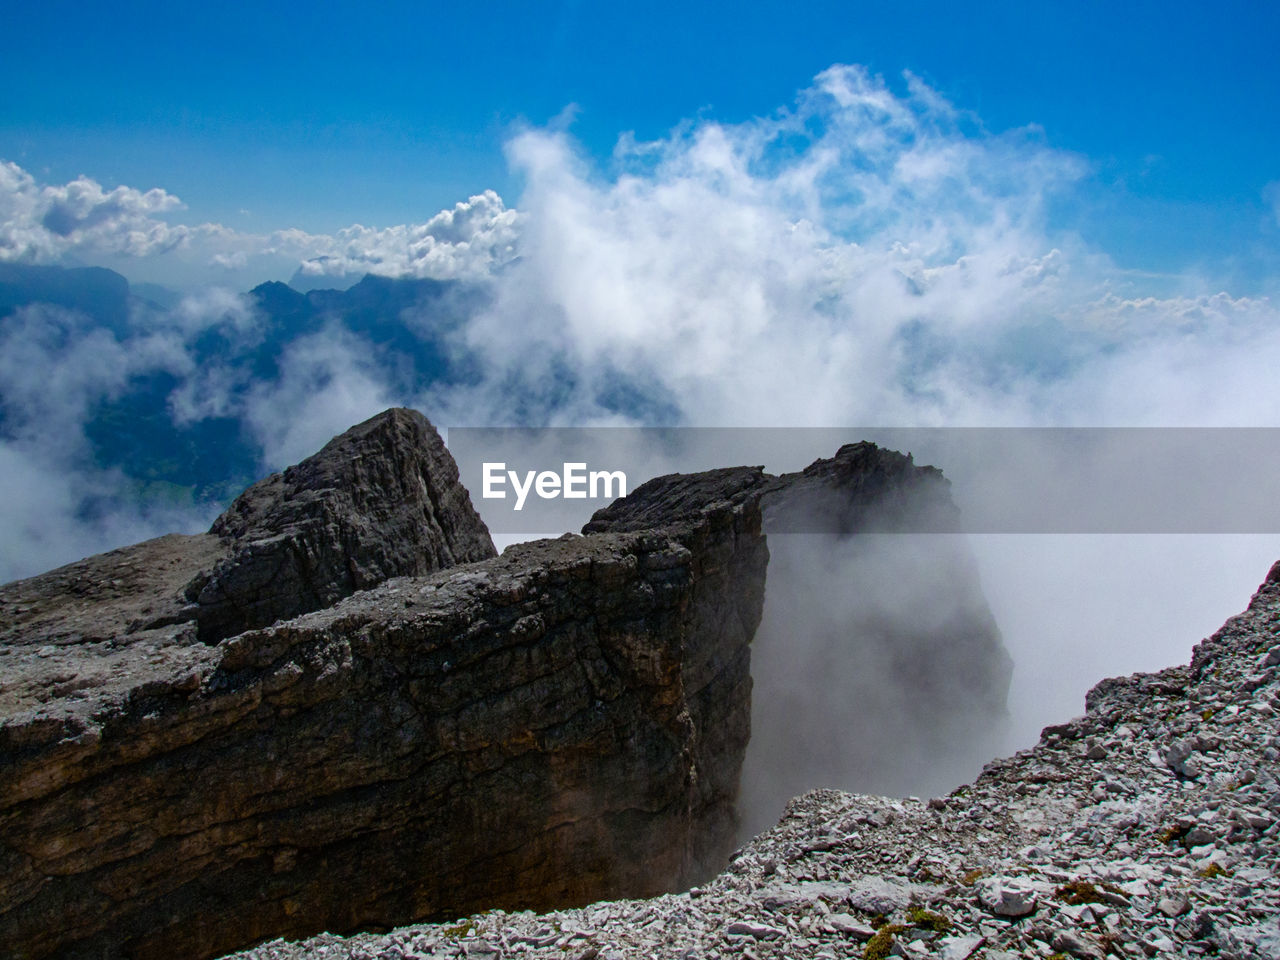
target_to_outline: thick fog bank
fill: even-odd
[[[984,599],[965,539],[954,535],[866,534],[848,538],[791,534],[769,536],[770,558],[763,620],[753,645],[752,736],[744,763],[740,804],[744,836],[756,833],[775,822],[788,799],[819,786],[893,795],[942,793],[969,778],[1008,736],[1005,700],[1011,666]]]

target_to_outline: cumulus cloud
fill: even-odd
[[[653,143],[620,142],[611,172],[592,165],[563,130],[525,130],[508,144],[511,163],[526,178],[519,260],[502,273],[492,309],[467,327],[467,345],[487,358],[489,379],[468,392],[428,397],[460,422],[506,421],[510,394],[548,397],[542,415],[560,423],[617,419],[609,398],[619,378],[695,425],[1269,423],[1280,420],[1280,397],[1264,383],[1280,358],[1279,315],[1273,303],[1207,290],[1162,299],[1051,219],[1052,203],[1065,201],[1089,168],[1084,158],[1047,147],[1035,128],[991,134],[914,76],[902,94],[857,66],[825,70],[790,109],[742,124],[692,123]]]
[[[205,280],[220,280],[262,263],[292,264],[303,278],[358,277],[366,273],[433,278],[479,278],[516,257],[520,217],[491,189],[436,214],[423,223],[377,228],[356,224],[327,235],[290,228],[264,234],[246,233],[216,223],[174,224],[165,218],[185,208],[178,198],[158,187],[143,191],[122,185],[110,190],[84,175],[64,185],[39,184],[32,175],[14,163],[0,161],[0,260],[54,264],[72,258],[83,260],[140,260],[176,253],[209,269]]]
[[[64,185],[42,185],[16,164],[0,161],[0,261],[53,262],[70,253],[86,257],[103,256],[147,257],[172,250],[187,242],[191,234],[189,227],[167,223],[158,216],[183,208],[179,199],[159,188],[142,191],[123,185],[107,191],[97,182],[84,175]]]
[[[304,277],[361,275],[368,272],[380,275],[443,278],[481,278],[516,257],[519,228],[519,212],[507,208],[496,192],[488,190],[435,215],[424,223],[379,229],[355,225],[341,230],[332,238],[312,238],[312,242],[325,251],[301,263],[300,272]]]

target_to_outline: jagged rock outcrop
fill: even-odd
[[[841,491],[855,506],[838,515],[841,532],[873,524],[877,504],[906,502],[896,484],[919,482],[934,503],[940,478],[897,454],[858,444],[790,479],[747,467],[656,479],[595,516],[582,535],[515,546],[498,558],[431,425],[410,411],[391,411],[347,432],[306,462],[247,490],[205,536],[161,538],[0,589],[0,657],[7,670],[0,701],[0,938],[16,957],[204,957],[268,937],[351,930],[492,908],[544,908],[684,887],[721,866],[735,840],[739,775],[751,730],[751,640],[760,623],[769,553],[761,526],[771,498],[791,504]]]
[[[744,762],[740,808],[745,839],[775,822],[789,798],[820,785],[904,795],[944,791],[972,777],[997,748],[1004,733],[1012,664],[981,587],[977,566],[963,537],[948,481],[936,467],[916,465],[910,456],[865,443],[850,444],[800,471],[762,479],[762,505],[771,554],[766,605],[753,650],[754,698],[751,739]]]
[[[446,926],[428,924],[348,938],[324,936],[297,943],[271,943],[235,956],[242,960],[391,960],[466,957],[620,960],[670,957],[814,959],[903,957],[979,960],[1221,957],[1225,960],[1275,960],[1280,951],[1280,567],[1277,562],[1245,611],[1196,648],[1190,665],[1101,682],[1089,695],[1086,715],[1046,729],[1035,747],[991,763],[974,782],[933,800],[897,799],[822,790],[793,799],[779,823],[740,849],[727,870],[699,888],[650,900],[623,900],[545,914],[489,912]]]
[[[358,928],[495,905],[545,906],[688,884],[732,845],[738,768],[749,730],[749,642],[759,620],[767,555],[757,501],[709,495],[707,504],[644,530],[540,542],[424,577],[393,579],[322,610],[204,644],[195,629],[209,581],[232,582],[238,565],[272,566],[293,584],[299,569],[322,570],[331,545],[358,544],[365,527],[335,523],[324,470],[297,468],[248,492],[204,538],[167,538],[3,588],[3,609],[21,620],[7,628],[3,656],[19,680],[6,690],[0,746],[0,938],[15,957],[202,957],[272,935]],[[146,587],[170,596],[195,568],[212,570],[191,611],[174,599],[166,609],[178,622],[130,625]],[[371,433],[357,429],[336,447],[356,471]],[[96,580],[87,598],[74,598],[80,576],[105,577],[124,562],[134,579]],[[78,632],[102,605],[107,613],[91,642]],[[240,603],[258,620],[280,608]],[[393,414],[391,438],[403,442],[402,415]]]
[[[767,598],[752,656],[755,697],[739,802],[746,837],[775,822],[788,798],[817,786],[852,786],[901,794],[948,789],[977,772],[1003,734],[1012,664],[979,583],[977,567],[962,537],[949,483],[936,467],[916,465],[909,456],[864,442],[851,444],[797,472],[772,477],[758,468],[740,467],[655,478],[595,515],[585,531],[636,530],[658,521],[667,509],[679,515],[714,496],[760,499],[770,546]]]
[[[821,534],[841,537],[873,533],[956,533],[959,529],[959,513],[950,496],[950,485],[938,467],[916,465],[912,457],[865,442],[843,445],[832,458],[819,459],[801,471],[770,478],[764,498],[767,533]]]
[[[473,509],[454,462],[434,428],[419,412],[394,408],[346,431],[314,456],[249,488],[214,523],[209,533],[224,542],[229,556],[187,585],[185,595],[195,603],[200,637],[206,643],[329,605],[358,590],[370,588],[394,576],[414,576],[497,555],[488,531]]]
[[[197,655],[190,647],[320,608],[395,576],[417,575],[496,555],[488,531],[474,510],[452,460],[432,425],[415,410],[391,409],[349,430],[301,463],[252,486],[203,535],[170,535],[82,560],[50,572],[0,587],[0,651],[12,654],[0,681],[0,715],[10,717],[57,700],[59,710],[82,715],[99,696],[122,695]]]

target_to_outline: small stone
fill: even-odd
[[[1070,931],[1060,931],[1054,936],[1051,945],[1054,950],[1066,953],[1072,956],[1089,960],[1103,960],[1105,954],[1099,947],[1080,936]]]
[[[847,913],[837,913],[827,916],[823,921],[830,931],[851,936],[861,941],[870,940],[876,931],[852,915]]]
[[[963,937],[947,937],[940,939],[937,943],[941,960],[966,960],[985,942],[985,938],[980,936],[965,936]]]
[[[1025,916],[1036,909],[1037,902],[1036,889],[1030,882],[1016,878],[995,877],[979,882],[978,899],[980,904],[990,912],[1000,916],[1013,917]]]
[[[1106,758],[1108,754],[1106,748],[1100,743],[1095,743],[1091,744],[1086,752],[1086,757],[1091,760],[1100,760]]]
[[[1171,918],[1179,916],[1186,912],[1189,908],[1189,903],[1187,899],[1179,896],[1162,898],[1158,903],[1157,909],[1166,916]]]
[[[785,931],[768,925],[749,921],[735,921],[728,926],[725,931],[726,935],[734,937],[748,936],[757,939],[774,939],[784,936]]]
[[[1197,825],[1187,832],[1183,840],[1184,845],[1189,848],[1211,844],[1215,841],[1216,837],[1210,832],[1203,827]]]

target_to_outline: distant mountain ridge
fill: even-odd
[[[479,285],[426,279],[401,279],[368,275],[347,289],[314,289],[304,292],[276,281],[261,284],[244,295],[255,314],[249,329],[229,318],[205,318],[203,326],[183,342],[191,364],[185,369],[154,368],[132,375],[122,389],[105,391],[92,399],[84,429],[94,467],[120,472],[132,485],[136,500],[175,500],[221,506],[272,464],[262,462],[261,446],[235,408],[256,385],[278,381],[291,346],[302,337],[354,336],[367,346],[397,394],[409,399],[434,384],[462,380],[468,368],[448,342],[453,332],[487,302],[487,292]],[[0,337],[16,328],[22,308],[44,305],[57,309],[55,343],[66,344],[103,329],[126,348],[161,330],[181,331],[186,320],[182,295],[148,283],[132,287],[120,273],[101,267],[69,267],[0,263]],[[213,404],[208,415],[186,420],[174,411],[174,393],[185,386],[201,401],[208,396],[204,383],[212,376],[228,391],[227,404]],[[30,426],[22,422],[27,412],[5,398],[0,382],[0,439],[12,439]],[[193,376],[207,379],[190,386],[184,382]],[[86,504],[85,510],[105,509],[102,505]]]

